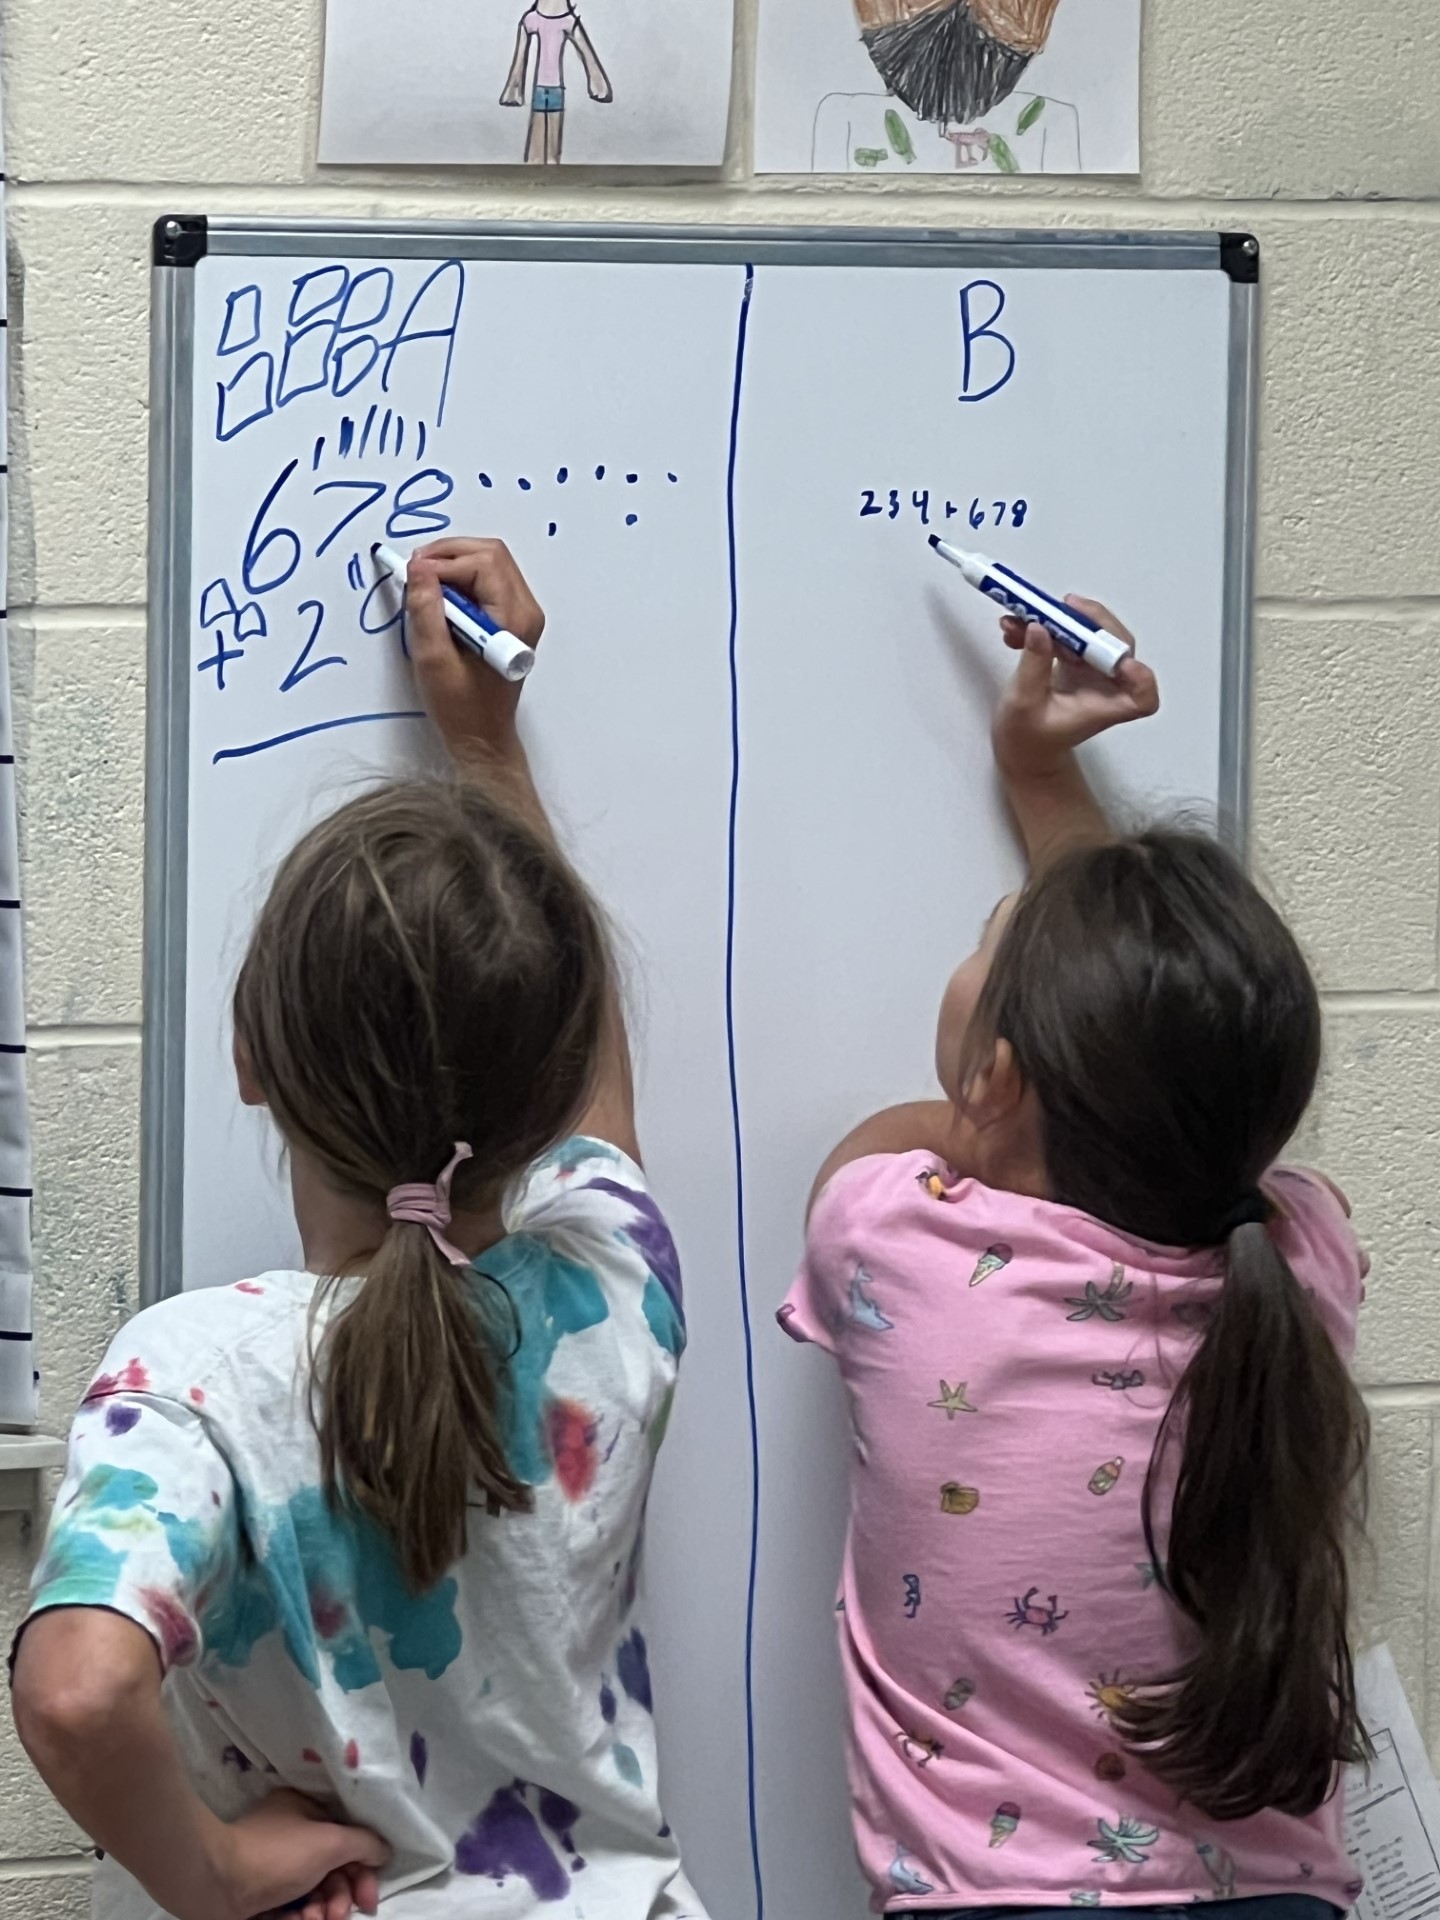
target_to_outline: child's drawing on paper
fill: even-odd
[[[757,141],[758,170],[886,175],[1070,173],[1131,170],[1138,165],[1138,37],[1140,0],[851,0],[762,0]]]
[[[536,0],[520,20],[512,63],[500,102],[505,107],[521,107],[525,104],[527,76],[533,72],[529,97],[530,113],[524,156],[528,164],[554,165],[562,161],[566,107],[565,63],[568,49],[573,48],[583,67],[590,100],[607,105],[612,102],[614,89],[584,26],[567,0]]]
[[[735,0],[671,0],[662,8],[623,4],[625,0],[405,0],[325,0],[325,68],[319,151],[325,164],[421,164],[549,167],[718,166],[724,158],[729,117]],[[809,124],[822,86],[805,104]]]

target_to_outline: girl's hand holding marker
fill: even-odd
[[[462,592],[454,582],[443,578],[439,589],[446,604],[445,617],[453,633],[507,682],[522,683],[534,666],[534,645],[509,629],[479,602]],[[372,548],[372,556],[382,571],[398,584],[409,581],[409,564],[395,549],[378,542]],[[439,542],[420,551],[431,559],[440,559],[443,549],[476,545],[501,548],[501,542]],[[525,588],[527,603],[543,627],[543,616]],[[523,589],[525,583],[512,563],[515,578]]]
[[[1128,647],[1111,629],[1107,629],[1075,599],[1059,600],[1011,569],[980,554],[965,552],[932,535],[929,543],[938,556],[957,569],[973,587],[1003,607],[1010,615],[1042,625],[1066,651],[1113,678],[1127,657]]]
[[[1072,596],[1067,602],[1123,643],[1127,650],[1112,676],[1101,672],[1059,647],[1045,627],[1009,613],[1001,618],[1001,629],[1006,645],[1023,656],[998,705],[992,727],[992,741],[998,767],[1007,780],[1052,773],[1076,747],[1114,726],[1156,714],[1161,701],[1155,673],[1134,656],[1134,639],[1113,614],[1099,602]]]
[[[532,663],[545,627],[545,616],[508,548],[497,540],[453,538],[426,545],[411,556],[406,574],[407,636],[416,683],[428,713],[452,757],[462,766],[478,758],[505,764],[519,753],[516,719],[525,678],[476,671],[477,648],[456,643],[454,597],[463,598],[526,653]]]

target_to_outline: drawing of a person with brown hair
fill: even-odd
[[[531,110],[525,153],[527,164],[555,165],[562,161],[565,108],[564,65],[567,51],[572,45],[584,68],[589,98],[604,105],[613,101],[612,85],[571,0],[535,0],[520,20],[513,61],[500,102],[503,106],[523,107],[527,76],[534,65],[530,98]]]

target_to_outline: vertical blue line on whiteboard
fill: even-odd
[[[754,1710],[754,1624],[758,1567],[760,1482],[758,1422],[747,1267],[743,1148],[736,1045],[734,992],[738,802],[741,770],[738,659],[739,600],[736,516],[736,487],[742,395],[749,320],[754,284],[754,266],[748,264],[738,322],[727,478],[727,513],[730,601],[729,656],[731,715],[731,775],[728,830],[728,890],[725,976],[727,1041],[736,1187],[737,1246],[751,1452],[752,1507],[744,1645],[748,1813],[757,1920],[764,1920],[764,1900],[758,1829]]]

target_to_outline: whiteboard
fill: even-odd
[[[154,330],[143,1259],[147,1297],[299,1261],[279,1155],[262,1119],[238,1105],[229,1062],[228,998],[251,920],[275,864],[309,822],[372,777],[422,762],[429,749],[391,609],[364,556],[377,538],[408,546],[448,526],[510,541],[551,618],[523,720],[561,832],[615,918],[635,1031],[642,1144],[685,1260],[691,1346],[652,1509],[649,1576],[668,1812],[716,1919],[835,1920],[867,1911],[850,1840],[831,1611],[844,1521],[847,1439],[829,1370],[773,1326],[800,1249],[803,1200],[822,1155],[865,1111],[930,1089],[933,1021],[944,980],[1021,868],[990,773],[987,715],[1008,666],[991,608],[926,551],[931,530],[991,552],[1053,590],[1091,590],[1123,612],[1161,673],[1165,709],[1094,768],[1130,804],[1198,807],[1238,831],[1245,805],[1255,272],[1254,242],[1220,235],[773,235],[183,220],[158,227]]]

